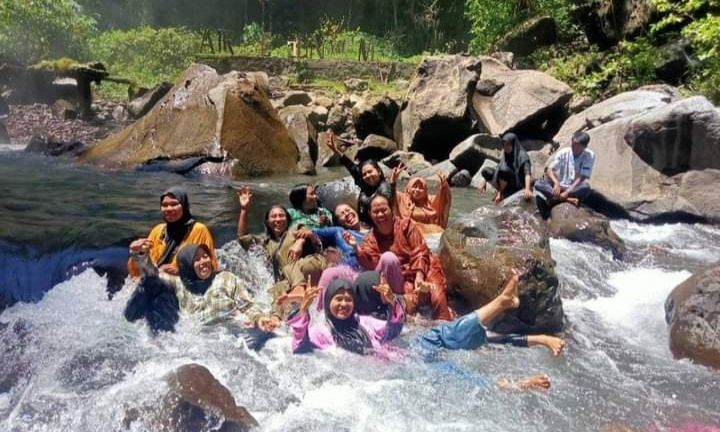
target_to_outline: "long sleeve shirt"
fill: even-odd
[[[330,330],[324,322],[311,325],[308,313],[299,313],[288,320],[288,324],[292,330],[292,348],[294,353],[304,352],[310,350],[323,350],[336,346]],[[359,315],[359,324],[368,334],[375,352],[381,351],[383,344],[399,336],[402,330],[404,321],[404,312],[400,303],[396,302],[387,321],[368,316]]]
[[[363,241],[365,235],[359,231],[347,229],[340,227],[316,228],[312,231],[318,236],[324,247],[336,247],[343,254],[342,263],[351,267],[357,270],[361,268],[357,258],[356,252],[354,247],[347,243],[343,237],[343,233],[346,231],[350,233],[355,238],[358,245]]]

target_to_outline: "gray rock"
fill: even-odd
[[[364,139],[369,135],[373,134],[382,136],[390,139],[394,139],[393,132],[393,128],[395,120],[399,112],[399,107],[396,101],[387,96],[381,96],[383,97],[361,102],[354,106],[352,110],[352,119],[358,139]]]
[[[288,106],[279,111],[278,115],[280,119],[286,127],[290,136],[297,146],[299,157],[297,168],[297,173],[315,175],[315,164],[318,155],[317,132],[309,120],[307,115],[312,111],[308,108],[303,106]]]
[[[127,109],[123,106],[121,105],[117,105],[112,111],[111,115],[114,120],[121,123],[127,121],[129,117],[129,113]]]
[[[670,327],[670,349],[676,358],[689,358],[696,362],[720,370],[720,266],[715,265],[708,269],[697,273],[675,288],[669,296],[665,303],[666,319]]]
[[[316,95],[313,100],[313,101],[316,105],[321,106],[329,110],[333,107],[334,103],[332,99],[326,96],[322,95]]]
[[[505,284],[512,268],[518,269],[521,273],[519,289],[520,295],[520,309],[509,312],[490,324],[490,329],[502,333],[553,333],[563,330],[564,313],[559,291],[559,285],[550,251],[547,233],[542,223],[521,208],[498,208],[493,206],[478,209],[469,217],[452,224],[444,233],[441,240],[442,248],[440,256],[448,284],[448,294],[462,301],[460,312],[470,311],[486,304],[493,299]]]
[[[489,57],[473,57],[457,55],[427,57],[420,63],[408,91],[407,100],[395,122],[394,135],[399,148],[421,152],[427,159],[445,159],[453,146],[464,139],[470,134],[471,120],[467,114],[470,93],[478,78],[478,72],[487,67],[506,68],[500,62]]]
[[[36,135],[31,138],[29,144],[25,147],[25,152],[42,154],[46,156],[60,156],[64,155],[77,156],[85,151],[87,147],[84,143],[77,141],[63,142],[52,137]]]
[[[465,169],[461,169],[450,178],[449,182],[451,186],[456,187],[465,187],[469,186],[472,180],[472,177],[469,171]]]
[[[364,79],[355,78],[351,78],[344,81],[345,89],[351,92],[362,92],[368,90],[368,81]]]
[[[313,101],[310,96],[307,92],[298,90],[292,90],[287,92],[282,100],[281,107],[287,107],[295,105],[300,105],[304,106],[309,104]]]
[[[486,134],[476,134],[469,137],[454,147],[449,156],[449,160],[453,162],[454,165],[460,169],[467,169],[472,176],[477,173],[485,159],[489,157],[493,159],[498,160],[502,153],[502,142],[500,138]]]
[[[434,165],[428,168],[422,170],[414,174],[413,176],[428,179],[436,177],[437,173],[441,173],[449,178],[450,178],[458,172],[458,169],[451,161],[447,160],[440,163]]]
[[[484,185],[486,181],[482,175],[482,171],[487,168],[496,168],[498,164],[497,162],[490,159],[484,159],[483,163],[471,180],[470,186],[474,188],[479,189]],[[487,188],[489,189],[493,189],[492,185],[488,183]]]
[[[173,85],[167,82],[162,82],[139,97],[134,99],[128,103],[128,111],[135,119],[142,117],[148,112],[172,89]]]
[[[342,105],[335,105],[330,109],[326,123],[326,126],[331,129],[337,134],[344,132],[348,118],[347,112],[345,110]]]
[[[501,51],[509,51],[518,56],[526,56],[532,54],[538,47],[550,45],[554,44],[557,40],[557,30],[555,20],[551,17],[537,17],[529,20],[521,24],[516,28],[504,36],[496,45]]]
[[[423,155],[417,152],[397,151],[391,155],[383,159],[382,162],[389,167],[393,168],[402,163],[405,165],[406,169],[405,174],[412,176],[419,172],[432,166],[432,164],[424,159]]]
[[[366,137],[357,151],[356,157],[358,161],[363,161],[369,159],[380,160],[390,155],[397,150],[397,146],[395,142],[388,138],[379,135],[371,134]]]
[[[563,203],[552,207],[551,216],[548,222],[549,233],[554,237],[563,238],[576,242],[593,244],[610,251],[615,259],[622,259],[626,252],[626,248],[623,241],[610,226],[608,219],[584,207],[577,207],[568,203]]]

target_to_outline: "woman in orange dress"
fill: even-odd
[[[452,198],[450,188],[447,177],[441,173],[437,173],[439,180],[439,189],[436,195],[430,195],[428,191],[427,180],[417,177],[410,179],[404,192],[395,192],[395,203],[397,215],[402,218],[409,218],[418,223],[421,230],[424,234],[441,233],[447,227]],[[391,180],[396,180],[394,171]]]

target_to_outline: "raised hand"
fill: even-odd
[[[355,248],[357,247],[357,240],[353,234],[346,230],[342,232],[342,236],[343,240],[352,247]]]
[[[339,149],[335,140],[335,135],[333,131],[329,129],[328,129],[327,133],[329,137],[330,138],[325,141],[328,147],[336,154],[341,154],[341,152]]]
[[[264,332],[268,333],[273,331],[280,326],[280,319],[274,315],[268,316],[261,316],[257,321],[257,327]]]
[[[130,254],[147,254],[152,246],[152,240],[146,238],[142,238],[134,241],[130,244],[129,249]]]
[[[304,294],[300,304],[300,309],[301,313],[307,313],[310,307],[313,303],[317,296],[319,292],[319,288],[312,285],[311,277],[308,274],[307,278]]]
[[[448,176],[444,173],[440,171],[439,171],[435,173],[437,176],[441,185],[447,183],[448,181]]]
[[[393,306],[396,301],[396,297],[386,279],[383,273],[380,273],[380,283],[372,288],[380,295],[381,301],[385,304],[389,306]]]
[[[251,202],[253,196],[250,187],[246,186],[243,186],[238,189],[237,194],[238,199],[240,206],[241,210],[247,210]]]
[[[405,164],[401,162],[402,163],[398,164],[394,169],[393,167],[390,177],[390,183],[392,184],[396,184],[399,177],[402,172],[406,170],[406,168]]]

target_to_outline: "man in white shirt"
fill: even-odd
[[[537,181],[534,186],[534,192],[538,208],[543,218],[549,217],[552,206],[565,202],[577,205],[592,192],[587,180],[591,177],[594,161],[594,153],[587,148],[591,137],[585,132],[576,132],[572,138],[571,146],[560,150],[555,154],[545,170],[545,178]]]

